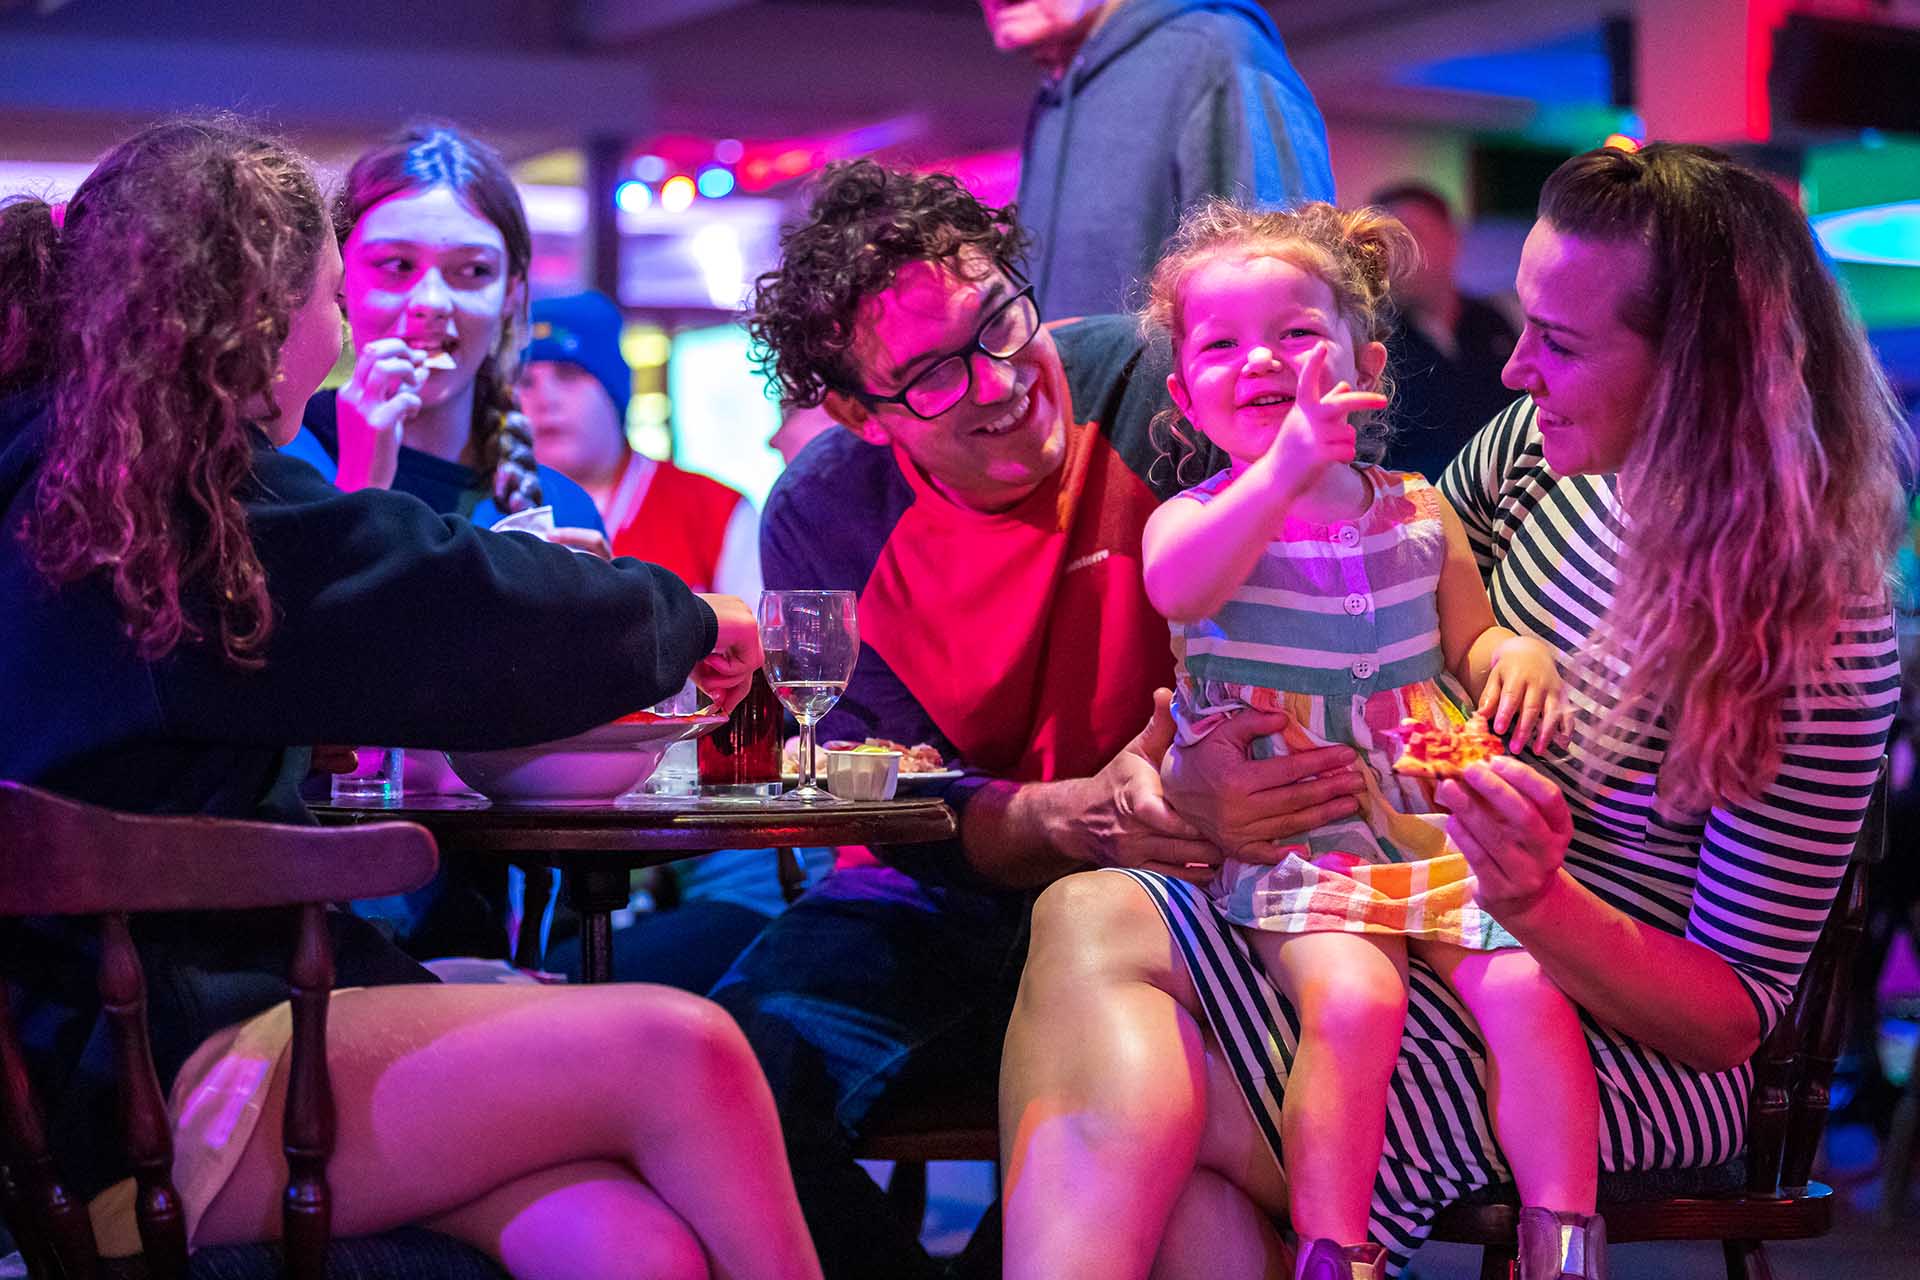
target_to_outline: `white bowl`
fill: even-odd
[[[522,748],[446,752],[448,763],[461,782],[490,799],[508,801],[540,800],[609,801],[647,781],[673,743],[702,734],[726,722],[723,716],[689,716],[649,723],[610,723],[567,739]]]
[[[443,751],[410,748],[404,753],[403,794],[407,797],[438,794],[466,794],[470,791],[452,770]]]
[[[892,800],[895,796],[903,754],[895,751],[830,750],[826,754],[826,786],[833,795],[842,799],[862,801]]]

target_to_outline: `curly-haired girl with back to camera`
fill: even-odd
[[[119,810],[310,822],[296,791],[313,742],[461,740],[475,748],[561,737],[619,716],[692,678],[729,705],[760,660],[753,620],[738,600],[697,597],[665,571],[486,532],[384,490],[343,493],[279,450],[339,350],[341,263],[321,197],[301,158],[238,122],[215,119],[152,125],[109,153],[73,196],[60,227],[44,201],[0,205],[0,723],[30,728],[0,738],[0,776]],[[760,1276],[818,1280],[766,1084],[739,1032],[712,1004],[666,990],[441,986],[356,916],[329,912],[339,982],[328,1011],[328,1064],[338,1129],[330,1170],[335,1233],[361,1236],[416,1222],[470,1242],[522,1277]],[[139,921],[153,1046],[173,1125],[174,1174],[192,1247],[276,1237],[287,1170],[280,1135],[290,1040],[281,913],[177,914]],[[106,1255],[138,1252],[127,1153],[118,1136],[90,922],[23,919],[0,924],[0,967],[68,1189],[87,1200]],[[605,1064],[643,1062],[648,1089]],[[437,661],[408,669],[395,655],[425,647]]]

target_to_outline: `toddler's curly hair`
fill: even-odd
[[[1260,210],[1215,197],[1187,212],[1148,281],[1146,303],[1138,318],[1147,338],[1169,342],[1176,362],[1186,327],[1183,306],[1187,283],[1198,270],[1221,257],[1272,256],[1324,280],[1332,292],[1340,318],[1349,328],[1356,348],[1385,339],[1393,324],[1388,294],[1391,281],[1417,264],[1419,251],[1412,235],[1398,219],[1376,207],[1341,208],[1322,201],[1307,201],[1282,209]],[[1177,471],[1196,453],[1196,443],[1178,410],[1169,408],[1156,417],[1153,428]],[[1379,414],[1367,414],[1357,424],[1359,458],[1377,461],[1388,439],[1388,425]],[[1384,372],[1377,390],[1391,397],[1391,381]]]

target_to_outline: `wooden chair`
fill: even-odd
[[[1824,1236],[1832,1227],[1832,1190],[1809,1176],[1826,1125],[1831,1083],[1844,1031],[1852,966],[1866,915],[1868,869],[1885,855],[1887,786],[1884,767],[1837,898],[1788,1011],[1756,1054],[1745,1155],[1715,1168],[1602,1175],[1600,1197],[1610,1243],[1671,1240],[1720,1240],[1730,1280],[1772,1280],[1764,1242]],[[901,1109],[884,1118],[856,1149],[861,1158],[900,1160],[908,1182],[892,1201],[902,1213],[917,1213],[914,1188],[924,1189],[924,1161],[998,1159],[997,1121],[978,1099]],[[1481,1280],[1509,1280],[1515,1273],[1518,1202],[1509,1186],[1484,1189],[1443,1210],[1434,1221],[1433,1239],[1482,1246]]]
[[[1866,917],[1868,870],[1885,852],[1887,787],[1884,767],[1840,890],[1789,1009],[1754,1057],[1755,1079],[1748,1107],[1746,1154],[1715,1168],[1602,1175],[1599,1192],[1610,1244],[1672,1240],[1720,1240],[1729,1280],[1772,1280],[1763,1245],[1769,1241],[1818,1237],[1832,1229],[1832,1190],[1809,1176],[1828,1119],[1830,1088],[1845,1028],[1852,967]],[[1482,1246],[1481,1280],[1508,1280],[1515,1274],[1517,1202],[1511,1185],[1483,1190],[1443,1210],[1434,1222],[1433,1239]]]
[[[998,1187],[1000,1179],[997,1121],[993,1094],[969,1091],[966,1096],[892,1108],[882,1114],[856,1147],[857,1158],[895,1162],[885,1195],[893,1215],[917,1234],[924,1223],[927,1201],[927,1165],[947,1161],[989,1162],[995,1165],[994,1185]],[[999,1228],[996,1201],[974,1232],[967,1253],[990,1252],[998,1258]]]
[[[0,782],[0,916],[100,916],[102,942],[98,980],[120,1083],[120,1116],[137,1185],[136,1212],[144,1253],[133,1262],[99,1260],[85,1204],[63,1187],[31,1087],[4,985],[0,981],[0,1214],[34,1276],[70,1280],[109,1275],[253,1277],[282,1274],[275,1253],[283,1253],[285,1273],[299,1280],[382,1275],[503,1277],[492,1261],[460,1243],[416,1229],[329,1246],[331,1201],[325,1170],[334,1142],[334,1112],[325,1052],[326,1018],[335,962],[325,918],[328,902],[408,891],[429,879],[438,863],[434,842],[424,829],[399,822],[332,830],[193,817],[147,817],[115,813],[10,782]],[[129,930],[131,913],[298,907],[289,971],[293,1024],[284,1138],[289,1167],[281,1250],[263,1245],[200,1250],[189,1265],[183,1207],[171,1180],[171,1133],[147,1031],[145,977]]]

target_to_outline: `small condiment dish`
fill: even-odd
[[[892,800],[896,792],[902,758],[901,752],[865,747],[826,751],[826,786],[833,795],[841,799],[857,801]]]

